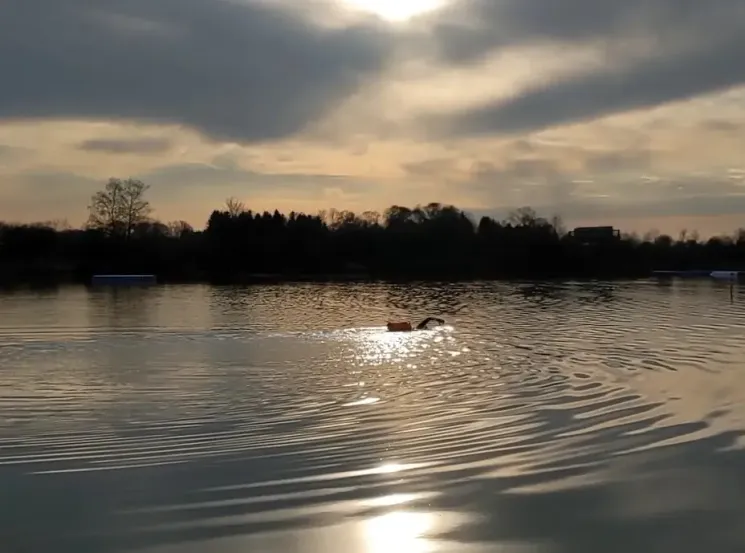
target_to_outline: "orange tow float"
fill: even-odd
[[[400,322],[388,322],[387,325],[388,331],[396,332],[400,332],[411,331],[413,330],[411,323],[407,321]]]

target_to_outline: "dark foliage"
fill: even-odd
[[[225,210],[212,212],[204,231],[195,231],[186,223],[139,222],[130,234],[119,236],[97,229],[61,229],[49,224],[21,225],[0,224],[0,279],[5,282],[88,281],[94,273],[153,273],[162,281],[195,281],[232,282],[263,278],[290,279],[321,279],[337,277],[408,279],[515,278],[622,278],[647,276],[651,270],[745,269],[745,230],[732,237],[716,237],[704,242],[682,235],[677,241],[667,236],[640,238],[614,235],[588,241],[562,231],[559,221],[547,221],[525,207],[502,222],[484,216],[477,224],[456,207],[433,204],[412,209],[393,205],[382,216],[371,211],[360,215],[345,211],[332,211],[316,215],[269,213],[253,213],[234,201]]]

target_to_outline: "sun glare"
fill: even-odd
[[[394,22],[404,22],[414,17],[437,9],[442,6],[445,0],[342,0],[351,8],[368,12],[375,14],[383,19]]]
[[[394,511],[367,521],[365,530],[366,536],[367,553],[428,553],[432,548],[432,544],[424,537],[433,525],[432,516],[424,513],[418,513]]]

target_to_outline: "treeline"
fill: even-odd
[[[529,208],[521,208],[502,222],[485,216],[476,222],[457,207],[433,203],[412,208],[393,206],[381,214],[331,210],[320,214],[253,212],[234,200],[211,214],[204,230],[196,230],[184,222],[164,224],[150,218],[150,207],[143,197],[148,188],[137,181],[112,181],[92,199],[88,224],[79,230],[56,224],[0,225],[0,280],[6,282],[89,281],[91,275],[103,273],[155,273],[161,281],[239,282],[265,278],[306,279],[338,277],[407,279],[532,278],[623,278],[648,276],[652,270],[745,269],[745,231],[738,231],[731,237],[717,237],[702,241],[682,234],[676,239],[663,235],[646,237],[603,235],[590,239],[564,231],[559,220],[542,218]]]

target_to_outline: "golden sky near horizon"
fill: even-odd
[[[313,212],[327,208],[382,211],[391,204],[451,203],[474,213],[500,215],[526,204],[545,215],[560,214],[568,225],[608,222],[629,231],[697,229],[703,234],[728,232],[745,223],[745,57],[745,2],[726,0],[690,5],[673,0],[563,0],[550,4],[537,0],[163,0],[159,2],[102,0],[94,6],[83,0],[32,0],[9,7],[0,22],[0,192],[0,220],[23,221],[66,219],[74,226],[84,222],[89,196],[112,176],[140,178],[151,185],[150,198],[158,219],[184,219],[198,227],[232,195],[254,210],[274,209]]]

